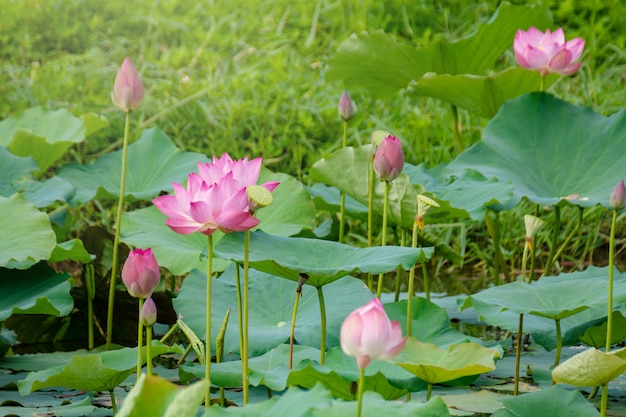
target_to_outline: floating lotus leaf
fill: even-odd
[[[614,188],[624,176],[623,168],[626,164],[626,143],[622,140],[626,133],[626,110],[607,117],[597,114],[588,108],[574,105],[546,93],[531,93],[507,102],[489,123],[483,132],[483,139],[457,157],[446,169],[447,174],[459,175],[466,169],[475,169],[488,178],[495,178],[501,181],[511,181],[514,186],[514,201],[518,202],[523,196],[536,204],[551,206],[563,201],[583,207],[589,207],[600,204],[608,207],[609,196]]]
[[[595,348],[590,348],[570,358],[556,367],[552,372],[552,376],[555,382],[563,383],[576,386],[601,386],[608,383],[626,371],[626,348],[608,353],[599,350]]]
[[[423,343],[414,338],[409,338],[402,352],[392,359],[393,362],[430,384],[448,382],[462,377],[476,375],[490,371],[496,368],[494,359],[499,357],[500,353],[496,350],[490,349],[472,342],[461,343],[449,345],[447,349],[440,349],[437,345],[429,343]]]
[[[520,417],[539,416],[562,417],[598,417],[600,414],[596,408],[577,391],[572,391],[566,390],[558,385],[556,385],[548,389],[517,396],[511,396],[502,399],[503,408],[495,412],[491,417]]]
[[[433,252],[432,248],[413,248],[389,246],[381,247],[360,248],[336,242],[305,238],[281,237],[268,234],[257,230],[250,235],[249,259],[250,267],[297,282],[300,272],[310,275],[305,283],[317,287],[323,286],[351,273],[360,272],[368,272],[374,274],[384,273],[394,270],[400,266],[407,270],[416,263],[430,258]],[[225,236],[216,247],[214,252],[219,257],[239,262],[243,261],[244,233],[233,233]]]
[[[82,241],[79,239],[74,239],[57,244],[52,253],[48,261],[51,263],[64,261],[65,260],[71,260],[83,263],[90,263],[95,257],[95,255],[89,254],[85,248]]]
[[[142,417],[146,416],[157,417],[195,417],[198,413],[198,408],[203,402],[206,389],[206,381],[202,380],[183,388],[160,377],[141,374],[136,384],[129,393],[116,416],[121,417]]]

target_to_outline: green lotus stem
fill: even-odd
[[[566,238],[555,255],[555,259],[558,259],[561,255],[574,236],[578,235],[578,232],[582,226],[584,209],[583,207],[579,207],[579,213],[578,220],[575,227],[572,231]]]
[[[240,351],[240,356],[242,367],[242,387],[246,386],[247,380],[246,375],[247,375],[245,366],[246,364],[243,359],[245,351],[244,340],[243,311],[242,296],[240,279],[240,275],[239,264],[235,264],[236,278],[237,305],[238,307],[238,319]]]
[[[243,402],[245,406],[248,402],[249,395],[248,360],[248,348],[249,317],[249,313],[248,309],[249,305],[249,258],[250,236],[250,231],[246,230],[244,233],[244,262],[243,266],[244,270],[243,299],[243,331],[244,352],[242,358],[243,384]]]
[[[152,326],[146,326],[146,357],[147,371],[147,375],[152,375],[152,359],[151,354],[152,332]]]
[[[614,273],[613,269],[614,267],[615,245],[615,234],[618,211],[613,209],[609,245],[609,262],[608,266],[609,270],[608,272],[609,276],[607,306],[607,330],[605,352],[609,354],[612,343],[612,330],[613,322],[612,318],[613,306],[613,285],[614,281],[613,277]]]
[[[494,264],[494,281],[495,285],[501,285],[502,283],[500,276],[501,269],[503,256],[502,255],[500,244],[500,219],[499,212],[493,210],[494,214],[494,221],[492,222],[487,212],[485,216],[485,220],[487,228],[491,235],[494,247],[494,253],[495,257]]]
[[[318,300],[319,300],[320,313],[321,323],[320,321],[321,329],[320,354],[320,365],[324,365],[325,360],[326,346],[326,340],[327,328],[326,330],[327,323],[326,310],[323,292],[322,287],[317,287]]]
[[[523,314],[520,314],[519,317],[517,336],[516,357],[515,362],[514,390],[514,394],[516,397],[519,393],[520,367],[521,355],[523,344]]]
[[[207,266],[207,278],[206,285],[207,283],[206,296],[206,310],[205,314],[206,318],[205,335],[205,342],[206,346],[205,351],[205,378],[207,382],[205,394],[205,409],[208,409],[210,405],[210,376],[211,354],[211,298],[212,276],[213,240],[212,235],[208,235]]]
[[[130,112],[126,112],[125,123],[122,152],[122,157],[120,183],[120,190],[117,207],[115,228],[113,248],[113,253],[108,302],[107,319],[106,350],[110,350],[112,341],[113,314],[115,293],[116,278],[118,271],[118,250],[120,234],[122,223],[122,218],[125,189],[126,174],[127,156],[127,152],[130,133]]]
[[[370,162],[368,165],[368,207],[367,230],[367,235],[368,247],[373,247],[373,202],[375,189],[374,186],[374,175],[373,162],[374,154],[372,153]],[[368,272],[368,277],[367,281],[368,287],[373,293],[373,285],[372,274]]]
[[[535,264],[536,260],[535,251],[535,244],[536,240],[534,237],[531,242],[530,263],[530,269],[528,279],[528,283],[530,283],[534,280],[535,272]]]
[[[178,323],[174,323],[166,333],[165,335],[161,337],[160,342],[163,343],[177,330],[178,330]]]
[[[594,386],[592,390],[587,397],[588,400],[594,399],[600,387],[598,386]]]
[[[545,77],[543,76],[541,76],[540,81],[540,92],[544,92],[545,82]]]
[[[557,204],[555,207],[555,222],[554,226],[552,239],[552,243],[549,254],[547,263],[542,275],[542,277],[547,275],[551,273],[555,259],[555,255],[558,237],[560,230],[560,208]]]
[[[427,390],[426,401],[429,401],[431,397],[432,393],[432,385],[433,384],[429,383],[427,385]]]
[[[386,246],[386,235],[388,212],[389,200],[390,182],[386,180],[385,184],[384,199],[383,212],[382,231],[381,246]],[[377,290],[377,298],[381,298],[383,287],[383,279],[384,275],[382,272],[379,276]]]
[[[95,296],[95,278],[94,267],[92,263],[86,264],[85,273],[85,281],[87,296],[87,306],[88,338],[88,349],[91,350],[95,347],[94,343],[93,316],[93,300]]]
[[[608,403],[608,383],[607,383],[602,386],[601,403],[600,416],[602,417],[606,417],[607,415]]]
[[[216,363],[221,363],[224,358],[224,341],[231,309],[228,308],[217,335],[216,340]],[[220,403],[223,408],[225,405],[225,391],[224,387],[219,387],[220,399]]]
[[[459,153],[463,151],[464,147],[462,141],[462,126],[459,117],[458,107],[455,105],[451,105],[451,111],[453,118],[453,124],[452,128],[453,134],[456,144]]]
[[[296,288],[295,298],[292,315],[291,328],[290,327],[289,362],[289,369],[291,370],[293,367],[293,348],[295,340],[295,326],[297,314],[298,304],[299,306],[299,300],[301,296],[301,286],[298,286],[297,290]]]
[[[394,297],[394,302],[398,302],[399,298],[401,283],[401,277],[406,273],[400,265],[397,270]],[[406,243],[406,234],[403,228],[400,231],[401,236],[400,241],[400,247],[404,247]]]
[[[524,245],[522,261],[521,270],[521,276],[522,282],[526,282],[526,266],[528,258],[528,253],[529,245],[533,244],[527,241],[526,241]],[[530,276],[528,282],[529,284],[530,282]]]
[[[109,392],[111,400],[113,416],[115,416],[117,413],[117,407],[115,394],[113,389],[109,391]]]
[[[560,362],[561,353],[562,349],[562,336],[560,319],[555,319],[556,331],[556,352],[555,356],[554,367],[558,366]]]
[[[363,395],[365,382],[365,377],[364,368],[360,368],[359,371],[359,380],[357,394],[357,408],[356,417],[361,417]]]
[[[414,263],[410,270],[408,283],[407,304],[407,336],[411,338],[412,332],[412,300],[414,291],[414,287],[415,269],[416,265]],[[414,221],[412,233],[411,247],[416,249],[417,245],[418,224]]]
[[[185,350],[177,362],[178,367],[179,366],[183,364],[186,358],[193,348],[193,344],[189,343],[191,344],[188,344]],[[201,362],[200,360],[200,364],[203,364],[204,360],[203,357]]]
[[[344,235],[345,229],[345,192],[342,190],[340,193],[340,218],[339,237],[338,241],[343,242]],[[348,125],[347,121],[344,121],[343,126],[343,138],[342,147],[346,149],[347,143],[347,125]]]
[[[139,304],[138,302],[139,307],[138,312],[139,312],[138,319],[138,350],[137,373],[137,378],[141,374],[142,362],[142,357],[143,335],[143,325],[141,321],[141,311],[143,306],[144,300],[143,298],[139,298]]]

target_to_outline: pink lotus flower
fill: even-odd
[[[563,75],[570,75],[576,72],[582,63],[576,62],[581,56],[584,48],[585,42],[582,38],[576,38],[566,42],[562,27],[551,33],[549,28],[544,33],[534,27],[530,27],[527,33],[519,29],[514,40],[514,49],[517,63],[524,68],[532,70],[538,70],[541,76],[546,76],[551,73],[557,73]]]
[[[626,188],[625,184],[622,179],[619,184],[615,187],[610,197],[610,201],[609,201],[611,208],[616,210],[620,210],[624,208],[626,204]]]
[[[350,120],[354,115],[356,111],[354,105],[347,92],[344,91],[339,100],[338,105],[338,112],[341,118],[346,121]]]
[[[367,304],[355,310],[347,316],[341,327],[340,334],[340,343],[343,351],[348,355],[356,357],[358,366],[362,369],[366,368],[372,360],[387,360],[398,354],[404,347],[407,339],[402,337],[402,330],[398,321],[390,321],[379,299],[375,298]]]
[[[153,202],[158,209],[168,217],[166,223],[173,231],[183,234],[190,234],[197,231],[206,235],[211,235],[218,229],[224,232],[244,231],[250,229],[258,224],[259,220],[251,216],[249,209],[249,200],[245,188],[235,181],[231,171],[217,183],[208,184],[200,175],[195,173],[189,174],[188,179],[187,189],[177,183],[173,183],[174,195],[166,195],[155,198]]]
[[[150,297],[152,293],[160,281],[160,273],[157,261],[152,252],[151,248],[145,249],[136,249],[131,251],[124,265],[121,273],[123,281],[130,295],[137,298],[145,298]]]
[[[144,96],[144,88],[141,80],[130,59],[126,57],[121,67],[116,76],[114,84],[114,88],[111,94],[111,99],[115,105],[125,112],[129,112],[139,107],[140,104]]]
[[[156,322],[157,316],[157,308],[152,298],[148,297],[145,301],[140,312],[140,319],[141,323],[145,326],[152,326]]]
[[[219,158],[213,157],[213,163],[198,163],[198,171],[201,178],[209,185],[220,182],[227,174],[231,173],[234,180],[242,187],[246,187],[257,183],[263,159],[259,157],[249,161],[247,157],[240,160],[233,160],[226,152]],[[277,182],[268,182],[261,184],[271,192],[280,184]]]
[[[373,164],[374,164],[374,169],[382,181],[391,181],[397,178],[400,174],[403,168],[405,160],[401,144],[398,138],[390,135],[385,138],[376,151]]]

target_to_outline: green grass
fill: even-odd
[[[125,55],[132,58],[146,86],[146,99],[134,117],[134,138],[142,128],[157,125],[181,148],[213,155],[228,152],[237,157],[262,155],[271,170],[287,172],[306,181],[308,167],[340,146],[342,124],[335,108],[344,86],[324,81],[325,62],[354,30],[384,30],[395,34],[399,40],[421,47],[437,39],[453,40],[468,34],[493,14],[498,1],[381,1],[361,0],[339,1],[244,0],[199,2],[130,0],[99,2],[63,1],[3,1],[0,34],[0,119],[15,111],[40,104],[52,109],[65,107],[77,115],[92,111],[105,115],[112,123],[79,149],[84,162],[120,144],[124,116],[109,101],[114,76]],[[592,107],[598,113],[609,115],[625,107],[626,57],[626,4],[618,0],[580,2],[572,0],[550,2],[556,26],[564,26],[567,39],[582,35],[587,41],[583,66],[577,75],[561,79],[550,91],[574,103]],[[456,155],[448,105],[433,99],[411,97],[403,93],[386,102],[371,99],[366,91],[350,91],[359,111],[350,123],[349,144],[367,143],[373,129],[386,129],[403,139],[408,162],[433,166],[451,161]],[[467,273],[472,276],[488,276],[493,244],[483,224],[469,224],[468,246],[453,232],[450,243],[460,250],[467,248],[466,264],[475,268]],[[586,213],[582,236],[572,241],[561,260],[571,261],[592,260],[593,250],[606,244],[606,217],[593,210]],[[534,208],[522,207],[502,215],[502,245],[510,271],[518,268],[523,222],[520,216]],[[486,121],[461,110],[465,147],[479,140]],[[500,61],[502,67],[515,65],[512,49]],[[574,224],[576,212],[564,212],[564,224]],[[542,249],[547,250],[548,236],[542,235]],[[438,265],[439,271],[449,273],[446,263]],[[595,225],[599,219],[603,225],[599,231]]]

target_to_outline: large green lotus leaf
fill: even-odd
[[[10,370],[16,372],[24,371],[28,372],[39,371],[52,367],[67,364],[74,355],[85,355],[90,353],[86,350],[82,349],[77,351],[63,352],[59,351],[48,353],[43,353],[16,355],[0,358],[0,368]]]
[[[309,177],[312,180],[336,187],[351,196],[364,205],[368,205],[368,172],[371,161],[372,145],[365,145],[357,148],[347,147],[337,150],[327,157],[319,160],[311,167]],[[423,191],[421,187],[411,184],[407,175],[402,174],[392,182],[389,195],[389,216],[388,221],[393,224],[398,224],[408,228],[412,228],[414,218],[417,211],[416,202],[417,195]],[[376,178],[375,192],[373,208],[374,212],[377,216],[382,216],[385,184]]]
[[[206,380],[202,380],[183,388],[158,376],[141,374],[136,384],[129,393],[116,416],[121,417],[142,417],[146,416],[157,417],[195,417],[198,413],[198,409],[203,402],[206,390]]]
[[[73,402],[64,395],[56,395],[51,393],[47,393],[48,395],[21,397],[16,393],[17,398],[13,398],[13,392],[8,391],[4,391],[3,394],[5,401],[0,401],[0,405],[1,415],[6,417],[21,416],[43,416],[66,417],[81,417],[85,416],[96,417],[105,417],[110,415],[110,410],[92,405],[92,395],[86,395],[82,397],[70,397],[74,398]]]
[[[41,212],[21,194],[15,194],[10,197],[0,197],[0,230],[2,230],[2,238],[0,242],[0,266],[25,269],[39,261],[47,259],[56,245],[56,238],[48,217],[45,213]]]
[[[590,348],[570,358],[566,361],[555,367],[552,373],[553,380],[558,383],[563,383],[571,385],[589,387],[594,386],[601,386],[608,383],[626,371],[626,348],[608,353],[599,350],[595,348]]]
[[[325,78],[330,81],[342,79],[349,88],[365,87],[377,98],[386,98],[403,88],[407,88],[412,81],[416,81],[429,71],[438,74],[484,74],[504,51],[511,48],[516,31],[521,28],[525,29],[532,25],[542,29],[551,23],[550,11],[545,7],[518,6],[503,2],[489,21],[479,26],[475,32],[464,38],[451,42],[439,41],[420,49],[396,42],[391,35],[380,32],[369,34],[352,35],[340,45],[335,55],[329,62]]]
[[[432,248],[411,248],[390,246],[380,247],[360,248],[336,242],[316,239],[273,236],[260,230],[250,234],[249,258],[250,266],[259,270],[298,282],[299,272],[308,274],[307,284],[320,287],[351,273],[362,272],[376,274],[389,272],[401,266],[406,270],[416,263],[430,258],[433,252]],[[243,259],[244,233],[234,233],[225,236],[215,248],[215,253],[220,257],[241,263]]]
[[[67,364],[57,366],[40,371],[29,373],[25,379],[18,382],[18,388],[21,394],[25,395],[37,390],[53,386],[61,386],[74,389],[96,391],[109,391],[115,388],[137,369],[137,348],[125,348],[116,350],[90,354],[79,354],[72,357]],[[183,353],[179,346],[171,347],[153,340],[151,350],[152,357],[167,353]],[[142,362],[146,362],[146,348],[145,345],[142,349]]]
[[[8,197],[19,191],[17,184],[26,180],[30,180],[38,167],[35,161],[30,157],[20,157],[13,154],[6,147],[0,147],[0,166],[2,166],[2,170],[0,170],[0,195]]]
[[[125,192],[125,198],[130,201],[139,200],[147,200],[157,196],[160,192],[172,189],[172,182],[183,182],[189,173],[197,170],[197,162],[209,162],[208,158],[204,154],[180,151],[163,132],[156,128],[151,128],[144,131],[139,140],[128,146],[128,153]],[[119,195],[120,177],[120,171],[122,159],[122,149],[102,156],[90,164],[71,163],[58,170],[58,175],[71,183],[77,190],[72,202],[74,204],[87,202],[92,199],[117,199]]]
[[[4,294],[0,300],[0,322],[5,320],[13,314],[45,314],[59,317],[67,315],[72,311],[74,304],[70,291],[74,284],[73,279],[67,274],[58,274],[44,263],[40,263],[26,270],[8,270],[0,268],[0,294]]]
[[[387,401],[379,395],[369,391],[364,393],[362,409],[362,417],[378,417],[387,415],[397,417],[449,417],[450,413],[445,403],[440,397],[436,396],[432,398],[426,403],[412,401],[408,402],[396,401]],[[313,417],[342,417],[355,415],[356,411],[356,401],[348,401],[335,400],[330,408],[314,410]]]
[[[88,263],[95,259],[95,255],[90,254],[85,248],[82,241],[79,239],[74,239],[57,244],[52,253],[48,261],[51,263],[64,261],[67,260],[71,260],[83,263]]]
[[[319,183],[316,183],[306,189],[313,198],[315,205],[318,210],[326,210],[330,212],[337,213],[340,211],[341,191],[337,188]],[[367,206],[354,199],[349,195],[345,195],[345,208],[346,214],[357,219],[366,220],[368,212]]]
[[[297,285],[296,283],[252,269],[249,272],[249,349],[252,356],[262,354],[288,340]],[[371,300],[372,296],[360,280],[347,277],[324,287],[327,321],[327,348],[339,345],[339,329],[344,319],[350,312]],[[185,279],[178,297],[172,301],[177,313],[182,315],[184,321],[201,339],[205,339],[205,313],[206,275],[194,269]],[[317,291],[307,285],[303,290],[299,302],[295,333],[298,344],[319,347],[320,342],[320,315]],[[212,282],[212,346],[228,307],[233,311],[237,310],[235,267],[230,267],[217,279]],[[239,353],[239,338],[237,320],[237,315],[231,313],[224,340],[224,351]],[[240,274],[243,281],[243,270]]]
[[[556,385],[546,390],[538,391],[518,396],[511,396],[502,399],[504,408],[495,412],[491,417],[523,417],[536,416],[569,417],[573,416],[580,417],[596,417],[600,415],[599,411],[577,391],[572,391],[566,390],[558,385]]]
[[[599,348],[606,346],[607,328],[607,320],[605,319],[600,321],[601,322],[586,329],[584,333],[580,338],[580,341],[588,346]],[[613,311],[612,320],[612,336],[611,345],[614,345],[623,341],[626,340],[626,317],[619,311]]]
[[[175,233],[165,224],[166,217],[154,205],[123,214],[122,221],[121,241],[128,245],[142,248],[151,247],[160,266],[167,268],[173,275],[183,275],[194,269],[206,270],[207,262],[206,258],[208,245],[208,237],[200,233],[195,233],[187,235]],[[223,271],[230,262],[214,257],[212,266],[214,271]],[[212,236],[214,246],[222,238],[223,232],[217,231]]]
[[[0,123],[0,145],[5,146],[14,154],[20,156],[32,156],[39,168],[39,174],[44,172],[56,161],[73,145],[84,140],[86,128],[82,120],[74,116],[67,109],[61,109],[50,111],[38,106],[14,113]]]
[[[464,334],[452,328],[449,317],[446,311],[440,307],[424,298],[418,297],[412,298],[412,336],[419,341],[431,343],[441,346],[471,341],[478,343],[483,343],[478,339]],[[403,329],[406,329],[407,317],[407,300],[403,300],[398,302],[388,303],[384,305],[386,311],[391,320],[399,321]]]
[[[124,243],[137,247],[152,247],[156,257],[160,265],[167,268],[175,275],[182,275],[194,269],[206,269],[206,256],[208,244],[208,240],[206,236],[199,233],[184,235],[175,233],[165,224],[166,216],[155,207],[151,206],[123,214],[123,224],[121,239]],[[258,183],[269,181],[279,181],[280,185],[273,192],[274,202],[269,206],[259,210],[257,216],[260,220],[259,228],[276,235],[287,236],[298,233],[302,228],[314,227],[315,209],[313,202],[301,183],[292,177],[281,173],[273,173],[268,170],[262,169]],[[214,271],[223,271],[230,262],[214,257],[213,266]],[[213,245],[217,244],[223,235],[220,231],[213,234]]]
[[[489,288],[466,298],[462,308],[472,306],[479,315],[484,316],[482,312],[484,306],[498,306],[501,311],[510,310],[517,314],[531,314],[555,320],[560,320],[590,308],[605,306],[607,301],[606,286],[608,282],[608,269],[593,267],[583,272],[575,272],[556,276],[544,277],[540,280],[529,284],[518,281],[499,286]],[[614,301],[618,303],[626,301],[626,276],[618,272],[614,284]]]
[[[485,75],[457,74],[458,75],[427,73],[417,82],[414,91],[416,95],[427,96],[441,99],[461,108],[465,109],[481,117],[490,119],[496,114],[504,102],[529,92],[540,90],[541,77],[537,71],[531,71],[518,67],[513,67],[494,74]],[[544,88],[547,88],[559,78],[557,74],[552,74],[544,80]]]
[[[464,152],[448,165],[446,171],[450,174],[458,174],[469,168],[477,170],[488,178],[494,177],[502,181],[511,181],[514,186],[514,200],[519,201],[523,196],[540,205],[554,205],[563,200],[586,208],[599,204],[607,206],[611,192],[623,177],[623,168],[626,164],[626,144],[622,139],[626,134],[626,111],[621,111],[609,117],[602,116],[585,107],[576,106],[545,93],[531,93],[505,103],[498,114],[490,121],[483,133],[483,139]]]
[[[500,353],[496,350],[487,348],[472,342],[460,343],[448,346],[446,350],[440,349],[437,345],[429,343],[423,343],[414,338],[409,337],[403,351],[391,360],[392,361],[430,384],[442,383],[468,376],[476,375],[490,371],[496,368],[494,359],[499,357]]]

